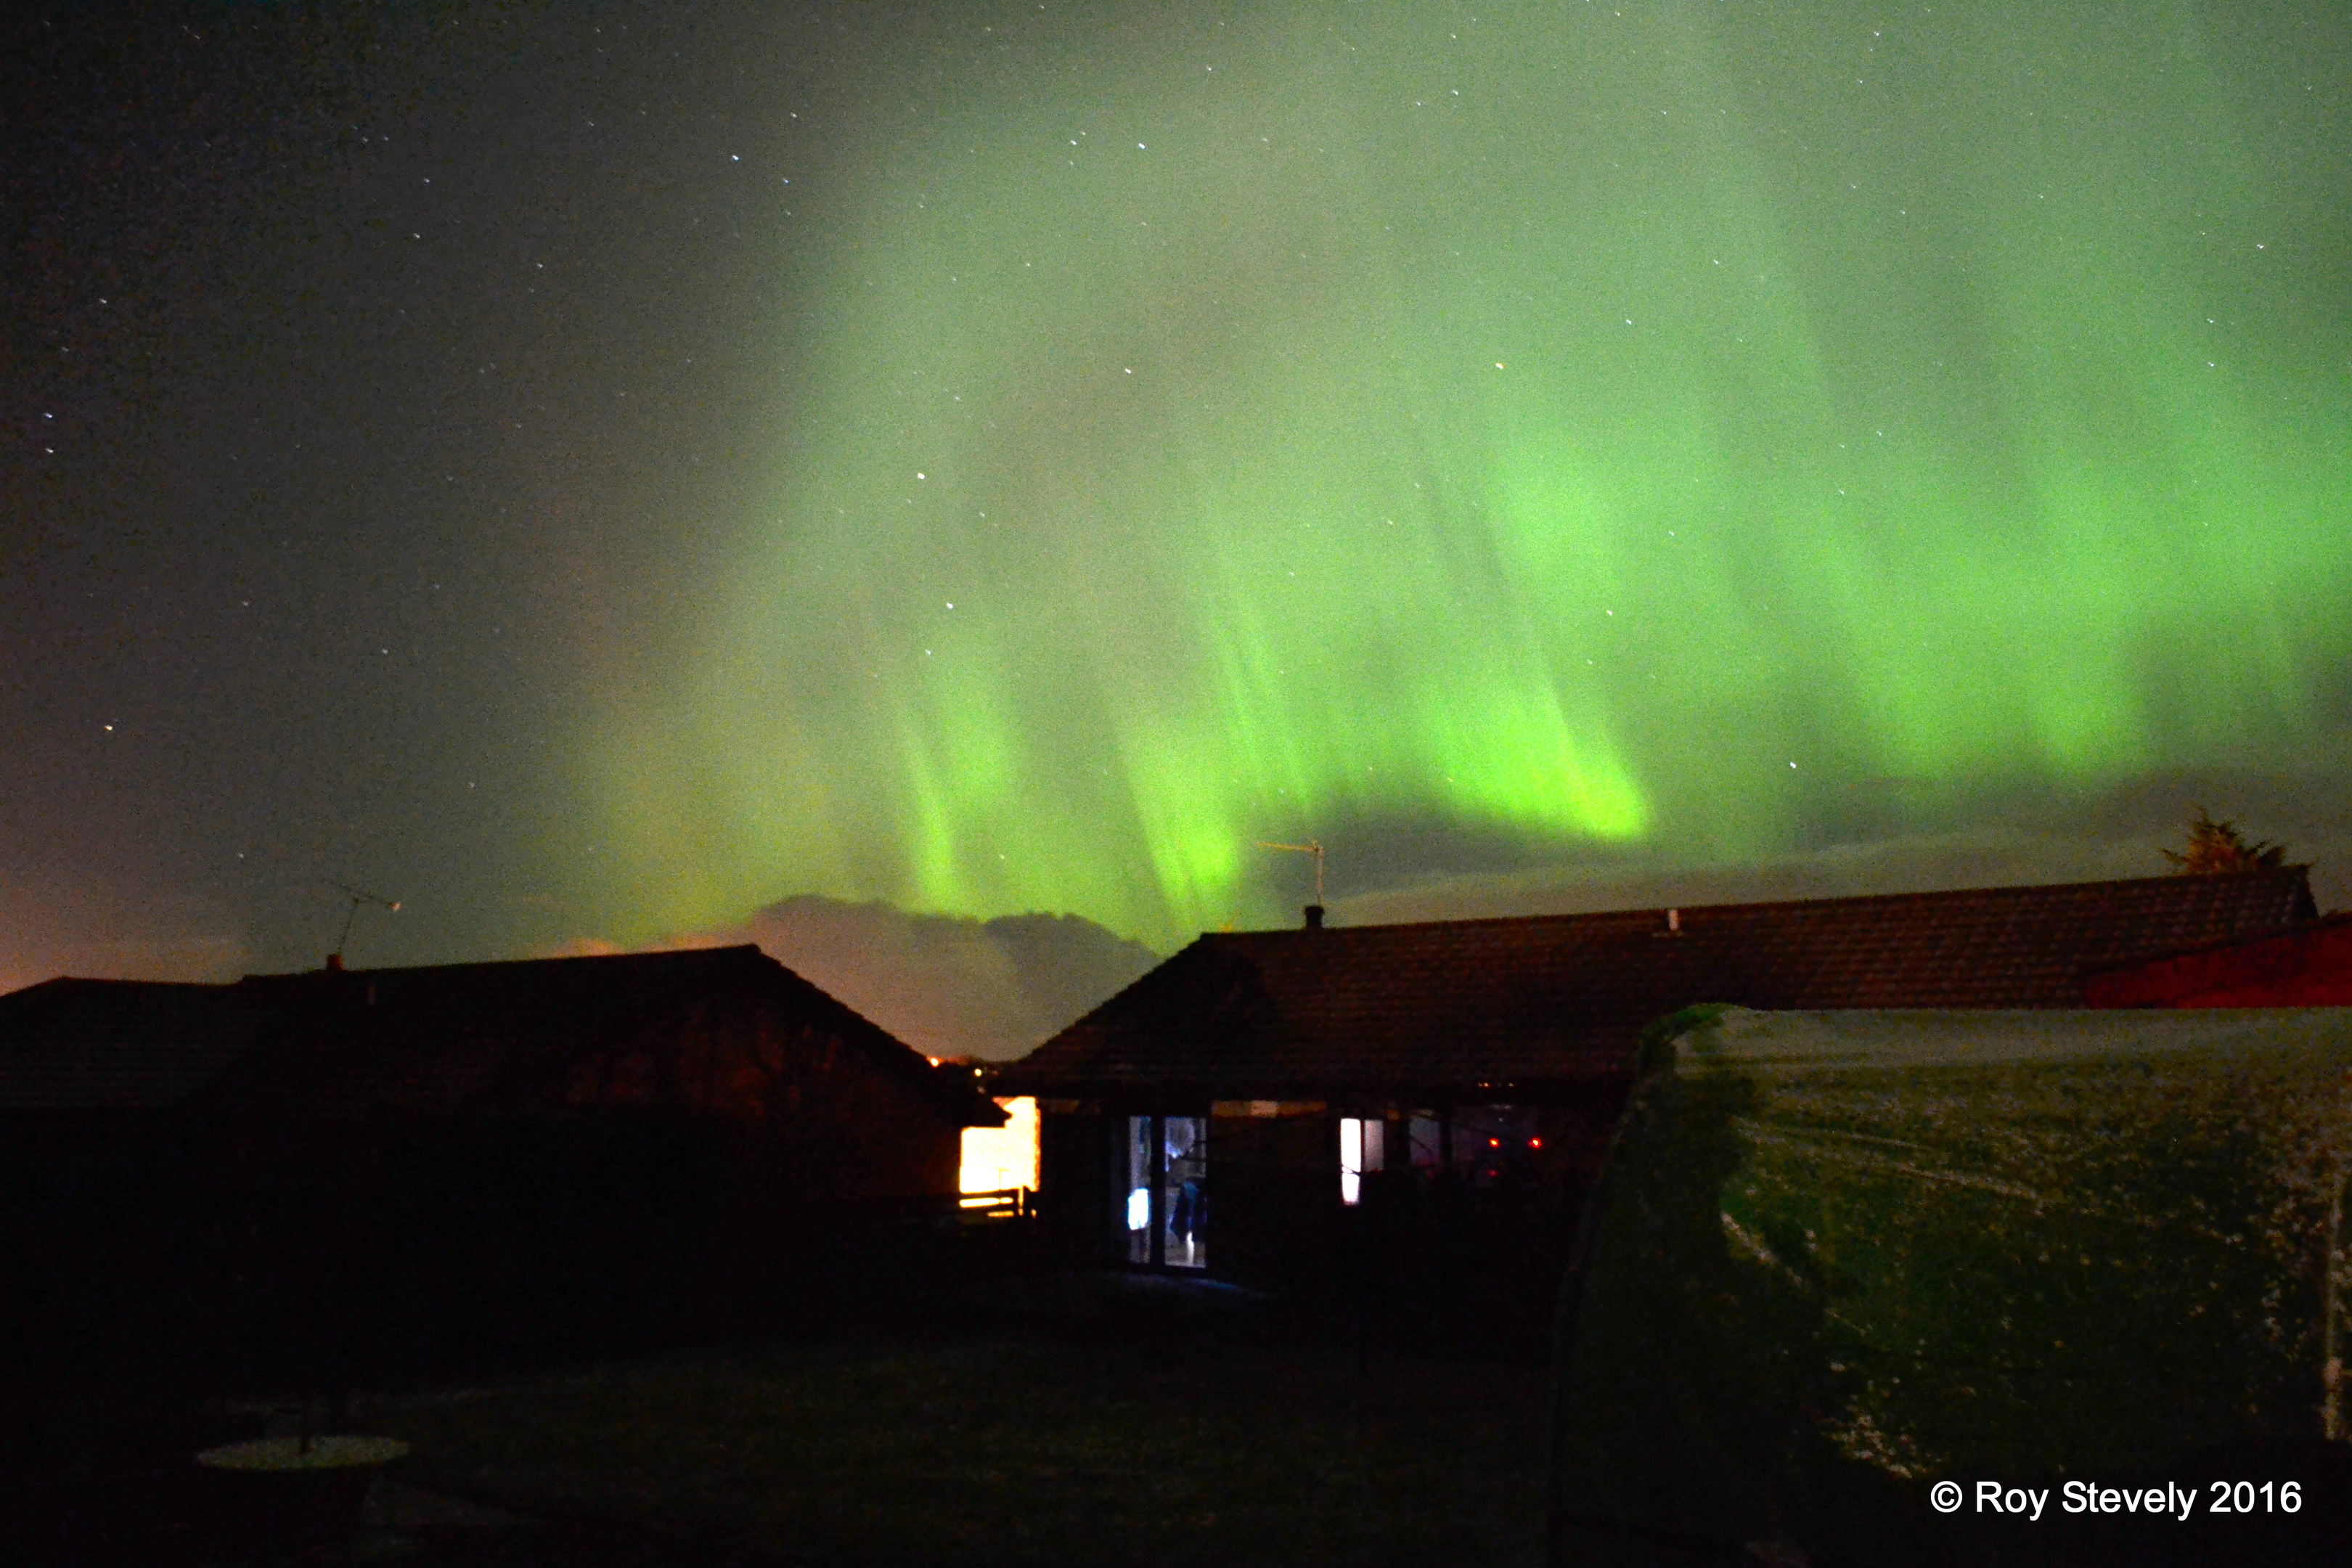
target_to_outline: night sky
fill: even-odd
[[[350,910],[330,879],[404,901],[358,913],[355,963],[500,958],[730,931],[803,895],[947,916],[1075,913],[1165,953],[1200,929],[1294,921],[1311,868],[1257,841],[1325,842],[1336,918],[1361,920],[2155,873],[2197,804],[2314,861],[2323,906],[2352,896],[2352,26],[2341,5],[77,5],[0,26],[0,990],[62,972],[205,979],[318,963]]]

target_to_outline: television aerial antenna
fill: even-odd
[[[401,901],[386,899],[371,891],[326,879],[321,879],[327,885],[337,889],[349,897],[351,904],[345,923],[331,958],[331,967],[340,968],[344,948],[362,905],[373,904],[384,909],[389,913],[396,913],[402,907]]]
[[[1295,845],[1258,841],[1258,847],[1277,850],[1307,854],[1313,858],[1316,881],[1316,904],[1320,907],[1324,902],[1324,865],[1325,850],[1318,841],[1312,840],[1303,845]]]

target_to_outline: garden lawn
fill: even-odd
[[[784,1560],[825,1564],[1531,1564],[1540,1557],[1544,1375],[1535,1369],[1375,1360],[1365,1373],[1346,1348],[1281,1348],[1190,1339],[1110,1342],[999,1331],[962,1337],[875,1336],[682,1353],[467,1391],[371,1399],[361,1407],[365,1428],[411,1442],[408,1479],[524,1508],[598,1514]]]

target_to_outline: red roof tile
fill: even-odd
[[[2078,975],[2189,948],[2280,932],[2314,917],[2305,867],[2222,877],[2184,877],[1681,909],[1672,935],[1666,910],[1370,927],[1207,935],[992,1079],[995,1092],[1093,1095],[1129,1092],[1239,1098],[1378,1089],[1463,1093],[1488,1084],[1572,1081],[1628,1071],[1643,1024],[1688,1004],[1717,1001],[1758,1008],[2037,1008],[2082,1006]]]

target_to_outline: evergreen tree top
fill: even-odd
[[[2284,846],[2265,842],[2250,843],[2231,821],[2214,819],[2205,806],[2199,805],[2197,820],[2190,825],[2185,851],[2160,850],[2179,875],[2229,874],[2274,868],[2284,864]]]

